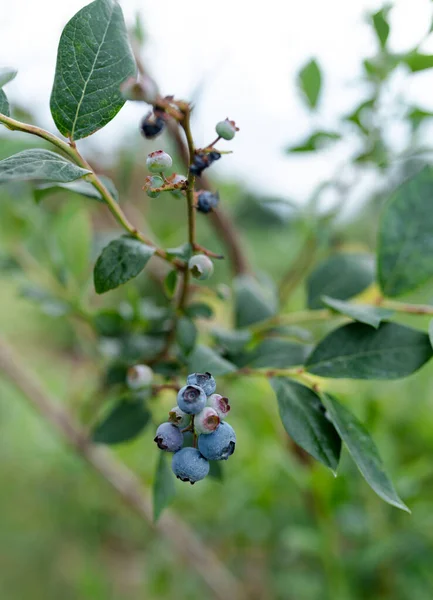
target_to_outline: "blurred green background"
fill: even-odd
[[[433,592],[433,467],[433,368],[431,364],[416,375],[400,382],[327,382],[328,387],[345,401],[371,432],[400,495],[412,510],[411,516],[385,504],[368,487],[344,452],[337,479],[321,465],[300,460],[278,419],[277,404],[268,384],[259,378],[221,379],[220,388],[232,401],[231,422],[239,436],[235,456],[224,468],[223,483],[210,478],[193,487],[176,482],[177,496],[172,506],[240,581],[248,598],[296,600],[431,600]],[[11,600],[87,600],[198,599],[212,597],[209,590],[167,541],[125,507],[112,490],[57,437],[6,379],[0,377],[0,598]],[[147,271],[121,289],[97,299],[91,289],[91,267],[100,247],[118,232],[102,204],[61,190],[37,203],[30,185],[22,184],[0,188],[0,331],[53,395],[84,423],[90,425],[117,391],[100,385],[117,336],[103,335],[98,339],[70,311],[70,297],[94,311],[112,310],[123,316],[144,298],[147,314],[165,302],[162,292]],[[397,63],[382,47],[364,68],[372,98],[369,105],[351,115],[361,147],[347,160],[352,172],[361,179],[368,167],[381,185],[372,186],[360,210],[340,218],[348,183],[331,180],[301,209],[284,198],[266,198],[247,193],[239,183],[217,182],[223,205],[232,217],[256,272],[270,286],[279,281],[308,238],[314,237],[316,262],[337,248],[374,250],[375,223],[388,188],[415,167],[407,160],[398,164],[381,122],[381,94]],[[151,200],[141,190],[145,174],[140,164],[150,147],[134,133],[129,133],[110,168],[98,164],[98,156],[88,156],[90,162],[116,182],[125,210],[140,228],[150,227],[163,247],[174,247],[186,241],[185,209],[181,200],[168,197]],[[150,489],[158,456],[154,449],[152,425],[136,440],[115,450]],[[411,129],[404,152],[406,159],[418,154],[419,127],[431,114],[420,115],[409,105],[397,117]],[[230,299],[222,300],[203,289],[197,296],[213,304],[217,322],[229,325],[232,319]],[[1,134],[0,159],[31,145],[29,138]],[[206,218],[199,214],[199,238],[216,251],[225,251]],[[168,391],[151,403],[154,423],[160,422],[174,403],[174,394]],[[284,308],[287,312],[304,308],[303,280],[309,269],[306,265],[298,289]],[[219,261],[211,288],[230,281],[230,267]],[[327,211],[320,206],[320,192],[330,187],[336,189],[333,207]],[[433,288],[427,287],[410,298],[418,302],[432,302]],[[329,325],[308,327],[313,340],[319,339]],[[427,329],[428,319],[401,317],[403,321]],[[201,336],[207,340],[210,323],[202,320]],[[345,115],[339,135],[345,141],[348,119]],[[170,139],[164,138],[161,147],[170,147]],[[16,117],[23,118],[23,111],[15,108]],[[367,108],[367,119],[358,117]]]

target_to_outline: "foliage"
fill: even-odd
[[[429,302],[433,260],[431,203],[433,172],[422,160],[417,131],[432,114],[409,105],[404,117],[413,130],[403,157],[395,154],[379,121],[383,89],[395,69],[404,66],[411,74],[433,67],[433,62],[417,48],[398,56],[389,51],[389,6],[371,15],[371,24],[377,38],[378,54],[364,59],[364,75],[370,92],[332,131],[321,127],[287,149],[291,153],[321,152],[355,134],[360,144],[351,158],[351,169],[361,177],[367,165],[394,185],[383,186],[387,193],[372,191],[361,213],[342,225],[338,212],[349,187],[341,174],[316,189],[307,207],[291,209],[290,218],[277,209],[267,221],[262,218],[270,199],[259,198],[237,235],[235,253],[229,237],[211,233],[209,216],[195,213],[196,196],[204,181],[196,179],[188,168],[213,151],[225,162],[220,146],[196,149],[190,128],[191,105],[171,97],[146,97],[146,74],[134,81],[144,101],[187,135],[190,157],[180,170],[188,171],[188,181],[175,188],[166,174],[157,206],[151,201],[147,225],[130,223],[123,206],[145,201],[120,176],[123,166],[109,176],[97,173],[81,155],[76,142],[104,126],[121,110],[136,70],[119,4],[106,0],[96,0],[70,20],[61,37],[51,103],[53,121],[69,142],[36,128],[39,136],[52,145],[42,148],[13,148],[12,138],[5,143],[7,154],[0,162],[0,182],[6,185],[0,215],[4,224],[1,263],[5,276],[16,282],[20,292],[65,331],[66,344],[98,370],[100,391],[79,409],[95,443],[122,444],[122,452],[153,437],[149,424],[169,407],[164,398],[188,372],[209,372],[220,377],[230,392],[233,411],[246,414],[236,452],[242,453],[243,438],[255,438],[248,451],[271,470],[273,463],[261,456],[265,443],[255,429],[255,415],[272,393],[282,426],[298,448],[287,453],[280,439],[275,470],[297,472],[297,455],[313,475],[298,486],[319,495],[313,480],[327,477],[323,465],[334,473],[344,472],[344,483],[326,484],[327,495],[342,494],[357,507],[359,489],[349,480],[348,454],[372,490],[389,505],[408,511],[384,469],[386,464],[399,473],[388,450],[384,462],[380,457],[387,425],[372,418],[385,381],[410,377],[430,361],[433,351],[424,316],[433,315]],[[184,499],[162,453],[154,477],[154,519],[176,498],[180,508]],[[299,71],[298,84],[308,110],[316,110],[324,100],[323,73],[318,60],[313,58]],[[215,277],[207,282],[192,282],[187,264],[191,255],[203,253],[214,261]],[[126,370],[139,363],[152,365],[154,384],[136,393],[127,389]],[[258,250],[252,266],[233,260],[231,277],[220,253],[234,258],[241,237]],[[0,122],[12,130],[34,133],[35,128],[11,118],[6,94],[0,89]],[[221,205],[213,211],[224,215],[230,196],[238,203],[226,227],[233,227],[236,212],[242,214],[243,190],[226,193],[221,188]],[[330,187],[337,193],[337,205],[325,214],[320,208],[321,193]],[[396,487],[411,507],[418,501],[401,476]],[[244,500],[255,494],[254,474],[243,487]],[[107,207],[120,227],[107,229],[104,220]],[[12,70],[0,70],[0,88],[16,74]],[[186,243],[178,224],[183,212],[189,228]],[[301,544],[319,546],[313,530]],[[188,503],[200,504],[200,493],[188,496]],[[416,387],[426,374],[420,373],[409,380]],[[287,244],[300,252],[288,260]],[[214,488],[227,486],[225,482],[198,484]],[[282,510],[274,497],[268,501],[274,510]],[[143,461],[156,464],[150,449]],[[223,508],[235,501],[220,495]],[[321,499],[332,517],[332,501]],[[272,237],[263,234],[264,224],[273,230]],[[205,236],[212,251],[198,244]],[[339,379],[357,381],[344,388]]]

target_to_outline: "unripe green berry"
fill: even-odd
[[[159,176],[150,176],[148,177],[147,177],[145,182],[146,190],[146,194],[151,198],[157,198],[160,194],[162,192],[157,191],[153,191],[153,188],[159,188],[163,186],[164,184],[164,180]]]
[[[127,372],[126,382],[129,388],[133,390],[138,390],[150,386],[152,382],[153,378],[153,371],[149,366],[145,365],[136,365],[129,368]]]
[[[211,277],[214,271],[214,267],[212,262],[209,257],[203,254],[198,254],[191,257],[188,263],[188,267],[191,272],[192,276],[196,279],[201,280],[205,280]]]
[[[172,165],[172,160],[171,156],[162,150],[158,150],[149,154],[146,161],[147,166],[150,171],[154,173],[163,172],[170,169]]]
[[[216,132],[218,136],[226,140],[230,140],[234,138],[237,129],[234,122],[229,120],[230,119],[226,119],[217,123],[216,128]]]

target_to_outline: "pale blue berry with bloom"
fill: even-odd
[[[186,447],[174,454],[172,462],[172,469],[177,478],[185,482],[189,482],[193,484],[198,481],[203,479],[208,475],[210,466],[209,463],[196,448]]]
[[[191,385],[189,384],[180,389],[177,398],[178,406],[183,412],[190,415],[199,413],[206,405],[206,395],[203,389],[196,385]]]
[[[209,396],[215,392],[216,386],[216,382],[213,376],[208,372],[203,373],[193,373],[188,375],[187,379],[187,383],[191,385],[196,385],[203,389],[206,395]]]
[[[236,435],[232,427],[227,422],[222,422],[215,431],[207,435],[200,435],[198,438],[198,449],[203,456],[209,460],[227,460],[232,455],[235,450],[236,440]]]
[[[160,425],[157,429],[156,434],[154,439],[159,449],[169,452],[177,452],[182,448],[183,444],[183,435],[178,427],[169,422],[165,422]]]

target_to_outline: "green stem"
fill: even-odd
[[[431,305],[404,303],[397,301],[389,300],[385,299],[381,299],[379,303],[382,307],[399,312],[410,314],[423,315],[433,315],[433,306]]]
[[[68,144],[53,134],[39,127],[20,122],[4,115],[0,113],[0,122],[11,130],[24,132],[41,138],[53,144],[63,152],[79,166],[92,171],[86,178],[100,193],[104,201],[117,222],[132,236],[146,244],[155,248],[155,254],[161,258],[171,263],[181,271],[186,267],[181,260],[171,258],[166,251],[157,247],[131,224],[121,209],[108,190],[95,173],[87,161],[79,153],[74,142]]]
[[[319,310],[304,310],[282,315],[277,315],[249,327],[249,330],[254,333],[262,333],[268,331],[268,330],[281,325],[299,324],[300,322],[319,321],[334,317],[340,316],[332,313],[329,309],[321,309]]]

